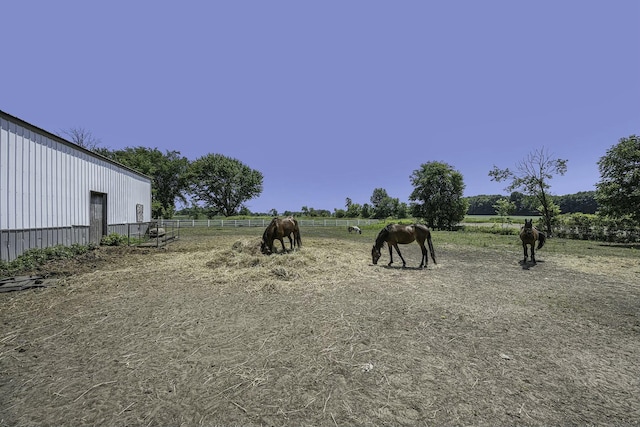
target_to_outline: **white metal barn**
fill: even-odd
[[[28,249],[62,245],[98,243],[103,236],[113,232],[127,234],[127,224],[149,222],[151,213],[151,179],[146,176],[8,114],[0,110],[0,260],[11,261]]]

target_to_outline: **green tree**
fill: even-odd
[[[559,159],[554,158],[548,151],[543,148],[529,153],[527,157],[516,164],[515,172],[508,169],[499,169],[495,165],[489,173],[492,181],[501,182],[509,179],[510,183],[505,190],[510,191],[520,189],[527,195],[531,196],[537,200],[546,230],[550,237],[552,234],[552,219],[554,215],[554,211],[552,208],[553,201],[550,193],[550,186],[549,182],[555,174],[564,175],[567,170],[567,160]]]
[[[599,213],[614,218],[623,218],[627,216],[640,226],[640,137],[632,135],[627,138],[621,138],[618,143],[610,148],[598,162],[601,179],[596,185],[596,199],[599,205]]]
[[[370,204],[366,203],[365,202],[362,206],[360,213],[360,216],[363,218],[369,218],[371,217],[372,209]]]
[[[469,202],[468,214],[473,215],[491,215],[495,213],[494,204],[503,196],[497,195],[478,195],[464,198]]]
[[[362,207],[360,204],[356,203],[351,203],[348,207],[346,214],[347,217],[351,218],[355,218],[360,216],[361,215]]]
[[[410,210],[408,205],[404,202],[399,202],[399,199],[393,199],[399,203],[396,204],[395,211],[395,216],[400,219],[408,218]]]
[[[152,178],[152,218],[170,218],[174,215],[176,198],[186,204],[186,199],[184,193],[186,189],[185,177],[189,162],[177,151],[168,151],[164,154],[156,148],[152,149],[144,147],[129,147],[122,150],[116,150],[108,153],[108,157],[122,164],[138,171]]]
[[[506,198],[502,198],[497,201],[493,206],[496,213],[500,216],[503,228],[504,228],[507,217],[515,211],[516,207],[515,202],[511,201]]]
[[[370,199],[372,206],[373,211],[372,216],[377,219],[386,218],[393,215],[395,210],[395,203],[394,199],[390,197],[385,189],[381,188],[375,188]]]
[[[231,216],[237,214],[245,202],[260,195],[262,191],[263,176],[261,172],[252,169],[238,160],[218,154],[210,154],[199,158],[189,165],[188,176],[189,190],[195,200],[203,203],[206,207],[219,212],[225,216]]]
[[[556,200],[562,213],[574,213],[595,214],[598,209],[598,204],[595,198],[596,192],[594,191],[583,191],[577,193],[556,197]]]
[[[455,170],[448,164],[434,161],[422,164],[420,169],[414,171],[410,178],[414,189],[409,198],[413,203],[411,209],[414,216],[423,219],[430,228],[451,229],[464,219],[469,206],[467,200],[463,198],[463,194],[465,186],[462,174]]]

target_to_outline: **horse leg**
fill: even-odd
[[[391,266],[393,263],[393,254],[392,250],[393,248],[391,244],[388,244],[390,259],[390,263],[389,261],[388,266]]]
[[[522,247],[523,245],[524,254],[524,258],[523,262],[525,263],[527,262],[528,254],[527,244],[523,242]]]
[[[428,255],[427,250],[424,244],[425,243],[420,243],[422,254],[421,262],[419,268],[423,269],[423,266],[428,266]]]
[[[294,242],[290,234],[289,236],[287,236],[289,240],[291,248],[292,252],[294,248]]]
[[[404,259],[401,254],[401,253],[397,244],[394,245],[394,246],[403,263],[403,267],[406,267],[406,263]]]
[[[535,255],[535,240],[531,245],[531,260],[533,264],[536,264]]]

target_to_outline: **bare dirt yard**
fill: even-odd
[[[206,425],[284,426],[403,425],[640,425],[640,263],[637,257],[578,256],[542,248],[536,265],[521,265],[521,247],[474,247],[433,240],[439,263],[418,271],[420,252],[416,244],[401,247],[409,268],[389,267],[386,247],[379,265],[371,265],[372,232],[337,238],[302,232],[303,248],[290,254],[266,256],[259,254],[260,229],[185,236],[163,249],[100,248],[77,261],[54,263],[41,273],[63,278],[55,287],[0,294],[0,426],[35,425],[191,426]]]

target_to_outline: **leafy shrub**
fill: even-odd
[[[475,232],[486,233],[504,235],[518,235],[520,230],[514,227],[490,226],[492,227],[486,226],[472,226],[466,225],[462,228],[464,232]]]
[[[620,243],[632,243],[640,241],[640,229],[628,218],[612,218],[593,214],[572,213],[557,216],[554,227],[556,236],[571,239],[602,241]]]
[[[29,271],[50,261],[62,259],[68,259],[85,253],[92,250],[96,249],[96,246],[92,244],[86,245],[74,244],[70,246],[61,245],[40,249],[31,249],[26,251],[13,261],[9,262],[0,261],[0,276],[10,276],[23,271]]]
[[[128,241],[127,237],[114,232],[106,236],[103,236],[100,243],[105,246],[118,246],[125,245],[129,242]]]

